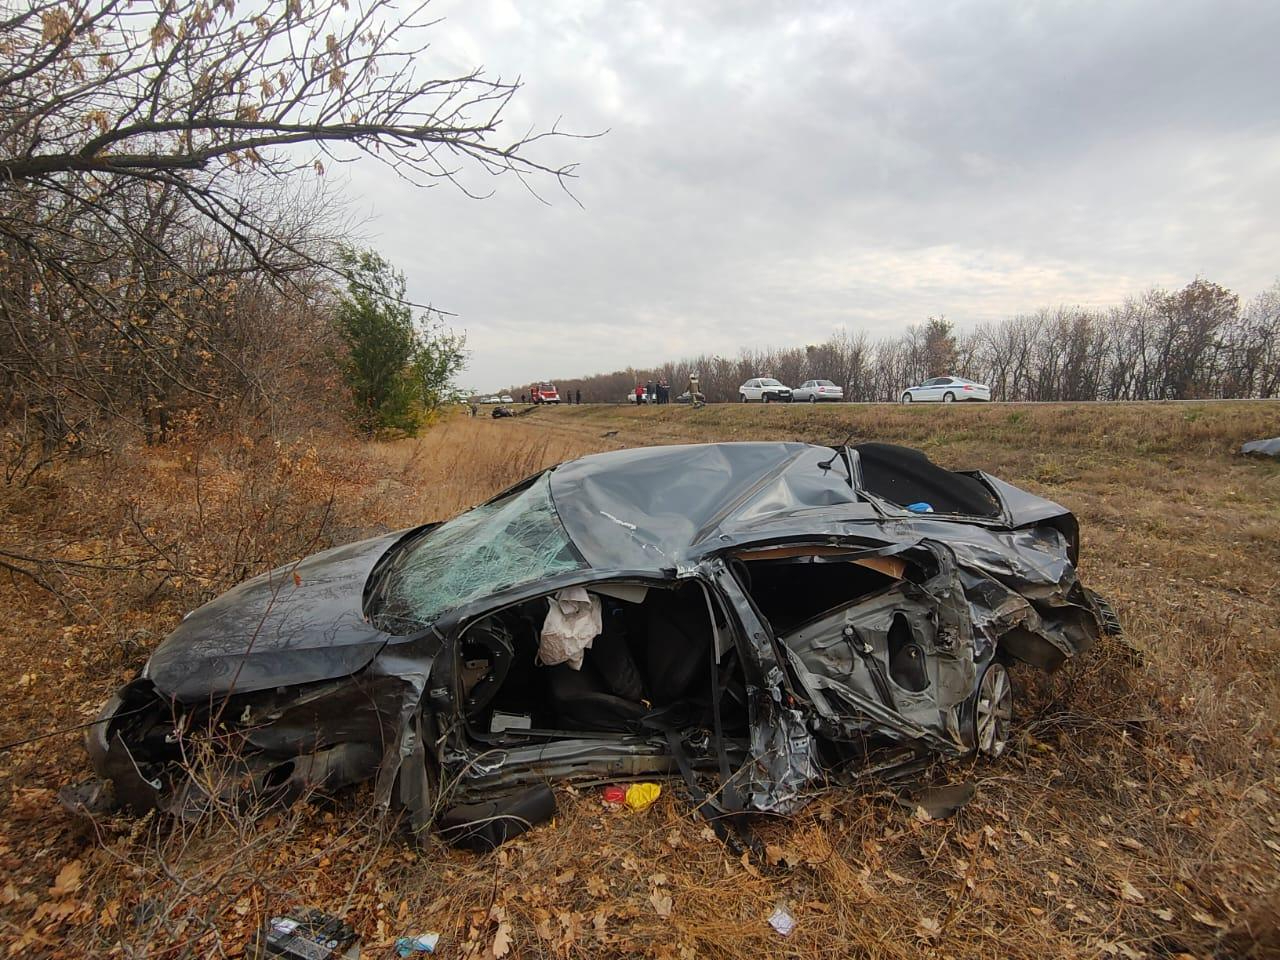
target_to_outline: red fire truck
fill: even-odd
[[[543,382],[532,384],[530,394],[531,402],[535,404],[549,403],[550,404],[558,404],[560,400],[556,386],[552,383]]]

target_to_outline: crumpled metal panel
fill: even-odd
[[[390,637],[365,621],[360,607],[364,585],[377,560],[402,534],[392,534],[324,551],[244,582],[187,615],[153,653],[143,672],[161,692],[182,702],[203,699],[233,690],[243,693],[267,688],[314,682],[349,675],[367,665]]]
[[[823,777],[816,755],[814,741],[802,711],[782,705],[780,696],[774,691],[775,700],[769,710],[760,712],[751,728],[748,785],[748,802],[754,810],[790,814],[802,805],[807,794],[812,793]]]
[[[839,460],[830,471],[819,471],[817,463],[833,451],[806,444],[751,442],[649,447],[589,456],[558,466],[551,475],[551,495],[571,539],[594,569],[606,570],[673,570],[685,559],[697,554],[696,545],[716,534],[720,524],[730,517],[758,517],[855,503],[855,498]]]

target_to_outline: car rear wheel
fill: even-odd
[[[981,679],[975,701],[973,715],[976,750],[983,755],[993,759],[1002,755],[1008,746],[1011,730],[1013,693],[1012,684],[1005,666],[994,659],[987,667]]]
[[[950,403],[955,401],[955,395],[950,392],[946,392],[943,397],[943,403]]]
[[[812,404],[817,404],[817,397],[813,394],[809,394],[808,401]]]
[[[902,404],[908,404],[912,402],[912,396],[909,392],[903,394],[901,400]]]

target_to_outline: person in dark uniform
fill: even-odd
[[[575,391],[575,405],[581,405],[582,400],[581,399],[581,393],[580,389]]]

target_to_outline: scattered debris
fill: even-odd
[[[627,797],[627,791],[625,787],[615,784],[604,787],[602,794],[602,801],[606,806],[620,807],[625,805]]]
[[[396,957],[407,958],[428,954],[434,954],[440,938],[440,933],[431,932],[411,937],[399,937],[395,944]]]
[[[352,927],[340,919],[317,909],[295,908],[284,915],[270,917],[262,926],[247,951],[247,956],[255,960],[266,960],[270,958],[285,958],[289,960],[354,960],[360,956],[359,938]]]
[[[796,922],[793,916],[783,907],[779,905],[773,911],[769,917],[768,922],[778,934],[784,937],[789,936],[796,926]]]
[[[950,817],[970,802],[976,794],[976,785],[972,780],[959,783],[926,787],[922,789],[908,790],[896,796],[896,802],[913,811],[921,820],[938,820]]]
[[[1280,458],[1280,437],[1261,439],[1244,443],[1239,451],[1243,455]]]
[[[649,808],[658,798],[661,792],[661,788],[658,784],[649,782],[631,784],[626,790],[625,797],[625,803],[632,811],[641,812]]]

